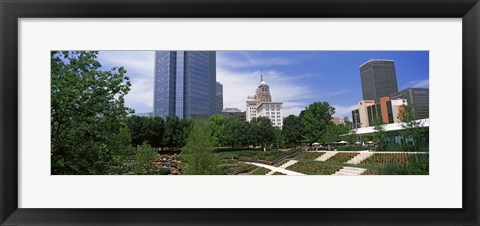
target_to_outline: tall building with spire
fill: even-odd
[[[254,118],[262,116],[271,119],[272,125],[278,127],[282,127],[283,125],[282,113],[281,113],[283,102],[273,102],[270,92],[270,88],[268,84],[263,80],[263,76],[261,76],[261,80],[259,85],[256,90],[256,94],[252,96],[248,96],[246,102],[246,121],[250,121]]]

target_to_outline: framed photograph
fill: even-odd
[[[480,44],[480,6],[477,0],[453,1],[435,0],[399,1],[261,1],[249,2],[227,1],[60,1],[21,1],[1,1],[0,144],[0,225],[234,225],[294,225],[301,224],[324,225],[479,225],[478,87]]]

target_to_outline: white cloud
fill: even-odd
[[[266,65],[270,66],[283,65],[290,65],[296,63],[292,59],[284,57],[263,58],[258,56],[254,53],[246,52],[243,51],[235,52],[235,57],[232,57],[232,54],[228,54],[224,52],[220,51],[217,54],[217,66],[224,67],[240,68],[247,67],[262,66]]]
[[[337,105],[333,105],[334,108],[335,106],[335,112],[334,116],[342,118],[347,117],[351,120],[351,111],[359,107],[358,106],[356,103],[355,105],[347,106]]]
[[[427,79],[423,80],[411,81],[406,84],[401,88],[402,90],[408,88],[429,88],[429,79]]]
[[[284,102],[284,117],[290,114],[294,114],[298,115],[301,110],[303,110],[308,103],[306,100],[313,97],[313,92],[307,87],[289,82],[288,78],[289,76],[273,70],[263,72],[259,71],[239,72],[222,68],[217,66],[217,80],[223,84],[224,107],[236,107],[245,110],[247,96],[253,95],[260,82],[260,75],[264,75],[264,80],[269,84],[272,97],[272,101]]]
[[[153,90],[154,68],[154,51],[100,51],[99,56],[99,60],[107,70],[114,66],[123,66],[127,71],[126,76],[129,77],[132,85],[130,91],[125,98],[126,106],[134,109],[138,112],[149,112],[153,111]]]

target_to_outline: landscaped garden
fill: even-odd
[[[303,154],[299,159],[304,160],[314,160],[323,155],[324,154],[326,153],[324,152],[307,152]]]
[[[340,165],[326,164],[325,162],[319,161],[299,161],[299,162],[291,166],[287,167],[287,170],[289,170],[309,175],[330,175],[341,169],[343,167]]]
[[[337,153],[337,154],[327,160],[328,163],[344,163],[355,157],[359,153]]]
[[[429,175],[429,154],[397,153],[376,153],[358,164],[361,166],[377,167],[380,175]]]

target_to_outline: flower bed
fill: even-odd
[[[361,174],[363,175],[380,175],[380,171],[378,170],[369,169],[367,170],[366,171]]]
[[[344,163],[355,157],[359,153],[337,153],[337,154],[330,158],[326,160],[326,162],[331,163]]]
[[[398,165],[402,165],[404,166],[409,165],[410,161],[409,157],[425,158],[428,159],[429,154],[422,154],[400,153],[375,153],[375,154],[364,160],[360,163],[358,164],[361,165],[379,167],[384,167],[390,164]]]
[[[382,167],[378,170],[381,175],[429,175],[429,154],[397,153],[377,153],[362,162],[358,165],[373,167]]]
[[[323,155],[324,154],[326,153],[324,152],[307,152],[305,153],[301,156],[300,156],[299,160],[314,160]]]
[[[307,161],[303,162],[299,162],[291,166],[287,167],[287,169],[293,171],[309,175],[330,175],[342,168],[342,166],[332,165],[317,161]]]

